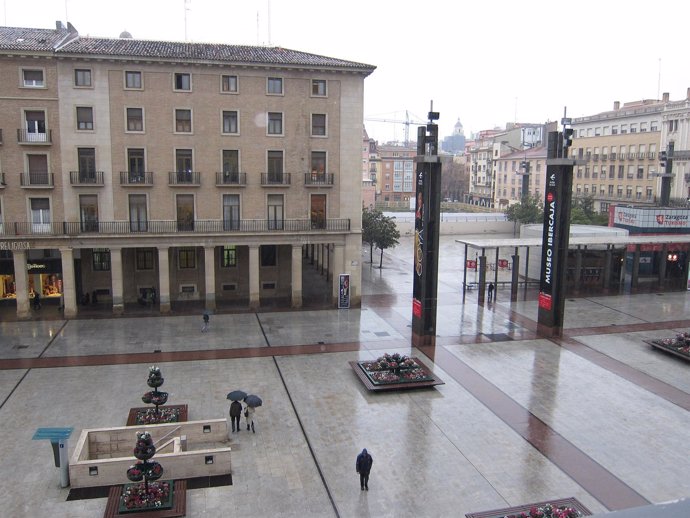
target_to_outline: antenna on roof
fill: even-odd
[[[271,44],[271,4],[270,0],[268,0],[267,3],[267,35],[268,45],[270,48]]]
[[[184,32],[185,42],[189,41],[188,40],[188,21],[187,14],[188,12],[191,8],[191,0],[184,0]]]

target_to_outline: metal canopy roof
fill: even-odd
[[[660,235],[645,235],[626,236],[593,236],[571,237],[569,240],[569,246],[604,245],[622,246],[640,244],[686,243],[690,243],[690,234],[668,235],[670,234]],[[471,238],[467,239],[456,239],[455,241],[459,243],[468,245],[470,247],[480,249],[484,248],[511,247],[533,247],[542,246],[542,238]]]

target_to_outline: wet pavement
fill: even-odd
[[[171,404],[188,404],[190,420],[225,417],[229,407],[225,394],[236,387],[261,395],[265,404],[255,412],[256,432],[233,434],[233,485],[188,491],[188,516],[443,517],[573,496],[596,514],[684,497],[690,494],[690,458],[684,455],[690,423],[690,363],[651,348],[644,340],[671,337],[690,328],[690,297],[684,292],[567,299],[563,337],[546,339],[536,336],[537,307],[533,291],[524,299],[510,304],[508,290],[498,289],[496,302],[478,306],[475,291],[462,303],[461,287],[464,246],[444,235],[440,251],[437,347],[416,349],[410,347],[412,239],[404,236],[396,249],[385,251],[381,270],[377,251],[371,266],[368,247],[363,248],[363,300],[362,309],[214,314],[210,332],[201,334],[199,316],[112,318],[61,320],[58,312],[36,320],[16,322],[0,311],[0,416],[4,438],[0,445],[0,507],[4,516],[92,517],[104,514],[106,498],[66,501],[69,490],[61,488],[49,443],[30,440],[37,427],[74,427],[70,450],[82,429],[124,425],[130,407],[140,406],[149,364],[160,365]],[[398,352],[420,357],[446,383],[433,389],[373,394],[366,391],[347,362],[375,358],[386,352]],[[365,447],[375,458],[368,491],[360,491],[354,457]]]

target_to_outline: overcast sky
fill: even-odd
[[[690,1],[660,0],[648,4],[626,0],[583,0],[566,2],[555,0],[489,0],[468,2],[455,0],[186,0],[2,0],[1,23],[10,26],[54,28],[56,20],[70,21],[83,36],[115,37],[127,29],[135,38],[277,46],[375,65],[378,69],[365,80],[364,117],[403,121],[407,113],[412,121],[425,121],[432,99],[439,114],[440,136],[448,136],[459,117],[467,135],[514,121],[539,123],[562,118],[564,106],[571,117],[589,115],[611,109],[614,102],[656,98],[668,91],[672,100],[684,99],[690,86],[690,46],[687,41]],[[404,124],[364,122],[370,135],[381,142],[404,137]],[[410,135],[413,139],[417,130],[412,126]]]

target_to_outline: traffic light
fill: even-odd
[[[661,151],[659,156],[660,166],[664,168],[667,166],[667,152],[665,151]]]
[[[564,128],[563,133],[563,148],[564,150],[572,146],[574,129],[572,128]]]

